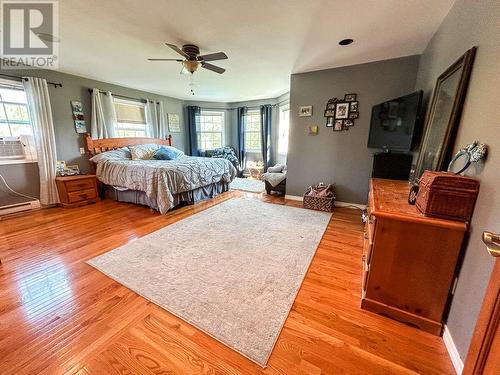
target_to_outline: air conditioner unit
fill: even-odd
[[[41,207],[40,202],[39,200],[32,200],[34,201],[29,201],[25,202],[2,206],[0,206],[0,218],[1,220],[2,216],[8,215],[20,212],[38,209]]]

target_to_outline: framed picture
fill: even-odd
[[[358,110],[358,101],[354,101],[350,103],[350,111],[353,112],[357,112]]]
[[[82,133],[86,133],[87,131],[86,123],[85,123],[82,105],[83,104],[79,101],[70,101],[73,117],[75,127],[75,131],[80,134]]]
[[[335,109],[326,109],[324,113],[324,117],[335,117]]]
[[[178,114],[168,113],[167,116],[168,126],[169,132],[181,132],[180,125],[179,115]]]
[[[309,126],[309,135],[317,135],[318,133],[318,126]]]
[[[428,114],[426,119],[425,130],[416,166],[414,177],[412,182],[417,183],[424,171],[427,170],[433,171],[445,169],[450,159],[454,141],[459,124],[471,72],[476,51],[476,46],[470,49],[453,64],[440,75],[437,79]]]
[[[312,105],[307,105],[309,106],[300,106],[299,109],[299,117],[308,117],[312,116],[312,109],[313,109]]]
[[[327,120],[326,127],[333,127],[334,125],[334,117],[327,117]]]
[[[346,119],[344,122],[344,126],[348,128],[349,127],[353,126],[354,124],[353,120],[349,119]]]
[[[326,108],[329,109],[333,109],[334,111],[335,107],[335,103],[333,102],[329,102],[328,101],[327,106]]]
[[[359,112],[350,112],[348,118],[351,119],[355,119],[359,118]]]
[[[333,130],[336,131],[342,131],[343,129],[344,120],[340,119],[336,119],[334,125]]]
[[[357,94],[352,93],[350,94],[346,94],[344,98],[345,101],[355,101],[357,98]]]
[[[349,103],[347,102],[341,102],[336,104],[335,114],[335,118],[338,119],[346,119],[348,118],[349,110]]]

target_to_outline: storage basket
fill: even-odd
[[[425,215],[428,216],[461,221],[470,221],[479,190],[479,181],[471,178],[460,176],[447,172],[437,172],[425,171],[420,180],[416,203],[417,208]]]
[[[311,196],[304,194],[303,197],[303,208],[318,210],[322,211],[333,212],[334,206],[335,197],[325,197]]]

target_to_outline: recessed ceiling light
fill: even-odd
[[[57,43],[61,40],[59,38],[54,36],[54,35],[46,33],[37,33],[36,35],[42,40],[52,43]]]
[[[344,46],[348,45],[352,43],[353,43],[353,39],[344,39],[340,41],[339,44],[339,45]]]

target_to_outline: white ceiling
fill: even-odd
[[[421,53],[451,7],[455,0],[205,0],[60,0],[60,47],[59,70],[65,72],[169,96],[186,99],[230,102],[275,97],[288,91],[290,74],[361,63]],[[164,41],[180,45],[187,42],[198,44],[202,54],[224,51],[230,59],[216,63],[228,70],[221,75],[202,69],[195,73],[196,95],[192,97],[189,92],[189,76],[179,74],[181,67],[178,62],[148,62],[147,57],[166,58],[177,58],[176,53],[165,46]],[[356,41],[348,47],[338,46],[338,40],[350,37]]]

